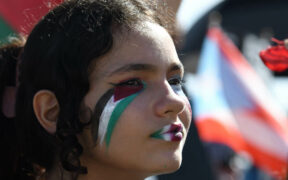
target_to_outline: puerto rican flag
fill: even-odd
[[[211,28],[208,32],[202,51],[198,72],[196,76],[197,87],[193,93],[194,107],[194,113],[200,136],[204,141],[221,143],[227,145],[237,152],[249,154],[254,164],[271,175],[278,179],[283,179],[287,177],[288,145],[288,122],[284,111],[278,106],[260,78],[255,72],[232,42],[224,34],[219,28]]]
[[[52,8],[59,3],[63,2],[63,0],[0,0],[0,39],[2,43],[7,41],[6,37],[19,33],[25,35],[29,34],[32,29],[37,22]]]

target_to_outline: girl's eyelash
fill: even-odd
[[[173,79],[169,79],[168,81],[170,85],[182,85],[186,82],[181,78],[171,78]]]
[[[111,85],[116,86],[138,86],[143,85],[143,83],[141,79],[137,78],[133,78],[131,79],[127,79],[129,80],[122,81],[118,83],[110,83]],[[169,84],[172,85],[178,85],[182,86],[185,82],[182,78],[178,77],[174,78],[172,78],[168,80]]]
[[[139,86],[143,84],[143,82],[138,78],[133,78],[131,79],[130,79],[123,81],[120,82],[115,84],[113,83],[109,83],[115,86]]]

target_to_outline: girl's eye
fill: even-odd
[[[169,84],[173,86],[176,86],[174,85],[179,86],[183,86],[181,85],[185,82],[179,77],[180,78],[176,77],[178,78],[173,78],[168,80]]]
[[[182,91],[182,86],[184,82],[180,76],[179,77],[175,77],[168,80],[169,83],[173,90],[176,94],[180,94]]]
[[[142,86],[143,84],[141,80],[137,78],[133,79],[132,79],[122,82],[119,83],[115,86]]]

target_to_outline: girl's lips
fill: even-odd
[[[165,126],[161,129],[152,134],[150,137],[158,139],[161,139],[167,141],[181,141],[183,138],[183,125],[181,124],[170,124]]]
[[[170,129],[166,132],[169,133],[175,133],[179,132],[183,130],[183,128],[181,124],[173,124],[169,125],[170,127]]]

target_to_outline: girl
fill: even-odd
[[[23,51],[17,72],[17,90],[15,116],[15,131],[9,131],[16,136],[15,143],[16,149],[13,170],[14,178],[23,179],[96,179],[102,180],[109,179],[142,179],[152,175],[172,172],[178,169],[181,163],[183,147],[191,119],[191,111],[189,103],[181,88],[182,79],[184,71],[183,67],[177,56],[173,42],[168,32],[168,27],[159,15],[160,10],[151,2],[140,0],[70,0],[60,5],[47,14],[35,27],[28,38]]]

